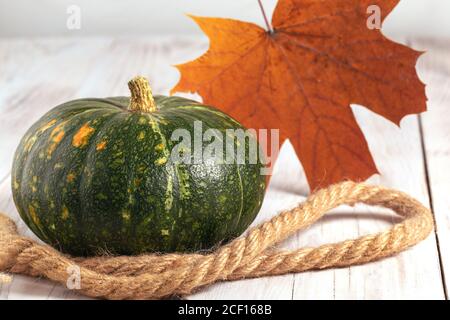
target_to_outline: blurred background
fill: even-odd
[[[262,17],[256,0],[130,0],[17,0],[0,0],[0,37],[76,36],[109,36],[187,34],[201,34],[193,22],[185,16],[186,12],[196,15],[229,17],[253,22],[263,25]],[[441,38],[450,37],[450,0],[402,0],[396,10],[386,21],[383,30],[385,34],[397,37],[437,37]],[[79,29],[67,29],[68,11],[74,6],[79,7],[81,16],[81,24]],[[270,18],[275,7],[277,0],[262,0],[266,10]]]

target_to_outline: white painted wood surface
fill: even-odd
[[[446,283],[446,293],[450,288],[450,43],[438,43],[431,41],[421,41],[416,45],[420,49],[433,48],[427,54],[428,58],[420,61],[419,69],[424,80],[428,85],[427,91],[429,99],[429,111],[421,116],[421,121],[423,132],[425,156],[427,163],[427,171],[429,182],[430,193],[437,226],[436,236],[440,250],[442,267],[444,279]]]
[[[438,235],[434,234],[421,244],[395,257],[362,266],[216,284],[186,298],[195,299],[446,299],[444,276],[450,277],[450,207],[449,202],[450,180],[450,113],[450,47],[440,47],[433,44],[433,51],[422,57],[419,66],[420,75],[428,83],[429,111],[422,117],[423,133],[417,116],[409,116],[403,120],[400,128],[359,106],[352,107],[367,138],[381,175],[371,177],[370,182],[397,188],[416,197],[426,205],[430,204],[430,189],[436,216]],[[128,94],[127,81],[137,74],[149,76],[154,92],[166,94],[177,81],[178,73],[171,65],[195,58],[207,48],[206,40],[197,38],[145,38],[125,39],[92,38],[88,39],[72,39],[0,40],[0,153],[0,210],[14,218],[23,234],[33,236],[18,216],[11,198],[10,183],[10,169],[14,150],[26,129],[46,111],[56,105],[68,100],[83,97],[102,97]],[[342,208],[284,243],[283,248],[293,248],[323,244],[382,230],[397,220],[380,209],[358,206],[354,208]],[[309,192],[303,172],[290,144],[286,143],[283,148],[263,206],[255,224],[269,218],[281,210],[294,206]],[[0,285],[0,299],[83,299],[77,293],[47,281],[16,275],[9,285]],[[421,48],[430,48],[423,44]]]

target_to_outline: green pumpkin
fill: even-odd
[[[240,235],[254,219],[261,205],[265,190],[265,176],[261,174],[262,162],[250,163],[247,151],[245,162],[222,163],[210,160],[204,154],[202,162],[188,163],[171,161],[172,152],[177,146],[180,156],[193,155],[193,151],[180,148],[179,141],[173,141],[172,135],[176,129],[186,129],[193,138],[195,121],[201,121],[203,133],[209,128],[214,128],[225,135],[227,129],[244,129],[239,123],[219,110],[179,97],[152,96],[147,80],[138,77],[129,82],[132,98],[120,97],[101,99],[84,99],[67,102],[50,110],[28,130],[17,149],[12,170],[12,187],[15,204],[23,220],[41,240],[64,252],[76,255],[92,255],[106,252],[116,254],[138,254],[146,252],[182,252],[206,249]],[[211,141],[202,141],[199,148],[204,152]],[[231,141],[237,149],[239,141],[235,139]],[[244,147],[249,151],[249,139]]]

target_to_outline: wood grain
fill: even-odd
[[[423,137],[423,142],[429,183],[429,187],[436,224],[436,237],[440,251],[442,279],[445,283],[447,298],[450,287],[450,167],[450,57],[450,45],[428,40],[418,40],[412,43],[420,49],[430,51],[419,61],[419,71],[424,81],[428,84],[427,91],[429,99],[429,111],[421,115],[421,121]]]
[[[381,175],[372,177],[370,181],[406,191],[425,203],[429,203],[427,177],[428,172],[439,237],[431,237],[416,247],[398,256],[368,265],[325,271],[216,284],[187,298],[195,299],[376,299],[445,298],[440,266],[441,258],[446,270],[450,271],[450,255],[442,252],[449,252],[450,224],[448,196],[450,178],[448,170],[450,147],[449,117],[444,115],[449,106],[450,65],[442,65],[445,56],[442,52],[433,62],[421,64],[422,71],[429,77],[430,111],[423,119],[427,160],[425,164],[418,118],[413,115],[404,120],[399,128],[367,110],[357,106],[353,107],[359,123],[363,129]],[[158,38],[113,39],[107,38],[74,39],[0,40],[0,183],[0,211],[8,213],[17,222],[21,233],[33,236],[18,216],[11,198],[9,173],[14,150],[25,130],[47,110],[66,100],[90,96],[99,97],[128,94],[127,81],[137,74],[149,76],[154,92],[166,94],[178,79],[178,72],[170,66],[196,57],[207,48],[206,38],[175,38]],[[354,208],[341,208],[315,225],[285,242],[283,248],[296,248],[302,246],[312,246],[377,231],[390,225],[392,218],[379,210],[358,206]],[[294,156],[292,146],[287,142],[283,147],[263,207],[254,225],[303,200],[309,191],[301,165]],[[0,286],[0,299],[83,299],[74,292],[46,281],[15,275],[11,284]],[[436,239],[440,240],[441,250],[439,254]]]

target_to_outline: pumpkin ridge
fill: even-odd
[[[44,179],[46,184],[55,183],[63,185],[59,188],[67,189],[72,194],[70,197],[64,192],[55,204],[53,215],[48,219],[53,219],[53,224],[57,223],[61,209],[66,218],[62,220],[67,220],[69,216],[74,218],[78,227],[74,228],[71,224],[65,223],[69,227],[64,231],[66,232],[64,241],[71,241],[70,238],[78,238],[77,246],[83,246],[84,242],[84,235],[78,231],[83,229],[82,220],[83,214],[81,209],[84,206],[80,204],[82,199],[80,185],[83,175],[84,170],[83,157],[87,157],[89,148],[80,148],[73,146],[72,141],[75,135],[84,124],[89,123],[95,127],[95,131],[92,134],[89,139],[98,134],[98,127],[104,123],[108,117],[114,117],[116,113],[104,108],[95,108],[90,112],[86,112],[76,113],[73,117],[69,118],[66,124],[66,135],[60,146],[55,152],[54,159],[45,164],[49,169],[53,163],[58,163],[62,161],[65,165],[58,174],[61,178],[61,182],[57,182],[57,178],[53,176],[52,170],[47,170],[48,173]],[[66,179],[70,174],[74,175],[72,179]],[[70,190],[78,190],[75,195]],[[68,201],[69,197],[73,200]],[[77,179],[80,175],[81,179]]]
[[[85,174],[81,174],[81,178],[79,179],[78,186],[80,202],[79,207],[81,212],[77,214],[79,226],[79,236],[82,240],[82,246],[86,248],[85,242],[86,242],[83,230],[86,230],[86,223],[85,218],[87,214],[85,208],[87,207],[86,204],[87,199],[86,198],[85,192],[87,188],[86,185],[86,178],[89,177]],[[121,120],[124,120],[119,117],[124,117],[127,113],[118,111],[120,112],[110,114],[109,119],[105,119],[101,126],[97,128],[96,132],[94,133],[94,137],[91,137],[92,141],[96,141],[97,138],[100,137],[104,138],[106,131],[115,125],[119,125]],[[93,155],[97,152],[96,147],[98,143],[92,143],[86,151],[85,149],[85,156],[80,165],[85,168]]]
[[[187,196],[189,190],[187,186],[190,175],[189,170],[181,169],[181,164],[169,160],[166,166],[170,166],[173,171],[173,188],[172,192],[173,200],[173,209],[166,214],[171,214],[173,221],[172,225],[170,227],[170,232],[173,234],[180,234],[181,239],[182,238],[185,231],[183,229],[180,225],[180,218],[183,213],[183,208],[186,208],[186,203],[190,200]],[[174,147],[173,142],[175,141],[167,140],[164,136],[170,137],[175,129],[180,128],[186,128],[190,122],[185,119],[173,119],[171,114],[166,112],[168,109],[161,108],[160,110],[168,124],[161,127],[158,123],[159,133],[163,137],[165,141],[164,145],[170,157]],[[179,237],[172,237],[170,244],[171,248],[179,249],[181,240]]]
[[[158,125],[153,113],[147,113],[143,112],[141,113],[132,113],[130,123],[132,123],[129,133],[130,135],[130,139],[134,136],[138,135],[138,132],[146,132],[142,140],[132,145],[128,153],[135,156],[142,161],[146,158],[146,154],[145,150],[148,148],[154,148],[153,146],[158,143],[154,138],[155,133],[159,139],[164,138],[164,136],[160,136],[158,132],[153,129]],[[132,161],[128,166],[130,173],[129,173],[127,190],[132,194],[133,194],[136,202],[136,197],[140,197],[143,193],[135,183],[136,176],[138,176],[138,172],[136,169],[139,160],[135,161]],[[140,216],[145,213],[141,205],[135,204],[127,205],[129,211],[139,212],[132,216],[133,220],[129,232],[128,236],[137,234],[137,226],[140,221]],[[161,151],[165,153],[169,152],[165,143],[160,143],[164,146]],[[142,123],[141,118],[147,119],[148,123]],[[143,175],[139,175],[139,179],[143,178]],[[169,208],[168,212],[170,212]]]
[[[55,122],[53,126],[54,130],[47,130],[41,133],[39,129],[41,127],[40,123],[47,123],[52,117],[51,111],[46,116],[42,117],[37,123],[38,125],[33,127],[30,137],[38,135],[38,139],[27,153],[21,167],[22,173],[20,187],[20,193],[22,194],[26,193],[23,188],[27,188],[30,179],[26,179],[26,175],[28,175],[32,172],[35,174],[34,158],[36,158],[36,153],[45,152],[42,150],[47,150],[48,142],[55,133],[55,129],[60,128],[57,132],[64,132],[64,134],[59,142],[52,142],[49,148],[52,147],[52,154],[55,148],[67,138],[66,131],[66,126],[69,122],[68,119],[60,119],[60,121]],[[36,215],[41,216],[41,212],[43,204],[38,200],[43,197],[33,193],[30,197]],[[39,228],[43,237],[47,240],[50,240],[52,232],[49,230],[49,226],[46,224],[42,224]],[[43,188],[36,188],[36,192],[45,196]],[[41,179],[41,185],[45,185],[47,180],[44,175]],[[29,207],[24,209],[23,209],[26,213],[27,218],[31,213]],[[39,221],[43,222],[43,218],[47,219],[48,217],[39,217]],[[44,159],[43,166],[46,166],[48,161]]]
[[[128,201],[122,203],[120,210],[120,212],[115,213],[120,215],[121,221],[120,225],[122,226],[120,232],[117,236],[121,238],[124,243],[126,243],[126,239],[134,235],[136,231],[136,227],[135,226],[137,221],[136,212],[133,208],[135,205],[137,188],[134,188],[134,181],[136,174],[135,169],[136,165],[135,161],[125,161],[123,167],[127,169],[128,174],[125,189],[128,194]],[[132,141],[133,138],[137,135],[137,131],[141,130],[137,125],[141,116],[136,113],[129,113],[127,117],[124,120],[129,128],[125,132],[121,133],[123,139]],[[129,145],[125,145],[122,151],[124,152],[125,158],[127,157],[132,158],[139,154],[139,147],[146,142],[145,140],[135,143],[130,143]],[[114,142],[115,139],[113,135],[111,138]],[[126,228],[129,224],[130,228]],[[136,213],[134,215],[130,212]],[[127,250],[131,250],[128,247]]]
[[[160,126],[158,122],[154,118],[151,114],[147,114],[153,131],[159,136],[164,147],[163,152],[165,158],[166,156],[166,160],[169,161],[170,157],[170,153],[167,147],[167,141],[163,134],[162,134]],[[166,196],[167,196],[166,201],[170,198],[170,200],[166,205],[166,211],[169,212],[173,204],[173,179],[174,173],[175,175],[175,169],[172,167],[167,165],[167,169],[171,167],[172,171],[171,173],[172,179],[171,177],[168,181],[167,191]]]
[[[244,195],[243,191],[243,187],[242,178],[240,172],[240,168],[238,164],[236,162],[235,166],[238,177],[240,191],[241,195],[240,200],[240,207],[236,224],[239,225],[241,218],[243,210]]]
[[[28,138],[29,139],[38,135],[39,139],[36,138],[36,142],[29,149],[25,151],[25,155],[23,155],[23,160],[19,167],[22,170],[20,179],[19,192],[20,195],[27,194],[31,200],[27,207],[22,207],[22,209],[26,214],[24,220],[26,221],[30,221],[30,216],[33,216],[33,209],[34,211],[34,215],[40,215],[41,205],[36,199],[36,195],[30,195],[26,188],[29,187],[30,181],[27,177],[27,175],[35,175],[34,168],[34,158],[36,158],[36,154],[43,150],[42,146],[46,146],[46,143],[51,136],[54,129],[39,133],[40,123],[49,121],[48,117],[43,117],[37,121],[37,125],[32,127],[32,129]],[[38,218],[41,224],[32,224],[32,231],[37,232],[33,228],[38,228],[42,237],[47,240],[50,240],[48,235],[51,234],[45,225],[42,224],[42,219]],[[54,128],[66,123],[66,119],[54,124]],[[36,188],[36,192],[42,192]]]
[[[158,111],[153,113],[143,113],[142,115],[148,119],[148,129],[152,134],[153,138],[152,151],[154,153],[151,161],[153,164],[157,164],[157,168],[161,168],[168,173],[165,175],[166,183],[165,187],[160,190],[165,193],[161,196],[162,205],[164,213],[160,213],[163,220],[158,226],[157,232],[161,242],[161,248],[166,248],[163,250],[169,250],[174,247],[172,242],[175,238],[173,235],[173,229],[176,219],[179,203],[177,184],[176,185],[177,177],[175,165],[170,159],[171,152],[170,143],[167,137],[169,136],[171,121],[164,120],[164,124],[157,115]],[[148,228],[147,223],[144,219],[139,227],[142,231],[142,228]],[[157,161],[163,159],[165,161]]]
[[[235,168],[229,172],[234,171],[233,173],[237,176],[239,184],[241,201],[240,202],[239,212],[237,214],[239,218],[228,222],[223,224],[222,229],[223,227],[223,238],[219,240],[222,241],[229,237],[229,229],[233,230],[235,226],[242,213],[243,208],[242,204],[242,181],[237,163],[231,164],[225,164],[225,166],[232,166]],[[206,117],[205,123],[208,128],[212,128],[217,129],[217,123],[208,120],[208,114],[211,110],[208,108],[205,107],[201,108],[196,108],[191,110],[196,110],[196,112],[201,111],[205,111],[203,115]],[[219,130],[223,136],[217,135],[213,138],[219,140],[224,147],[225,145],[226,138],[224,130]],[[225,212],[223,213],[226,215],[229,213]],[[226,155],[226,151],[225,149],[224,155]],[[217,115],[214,111],[213,113]]]

